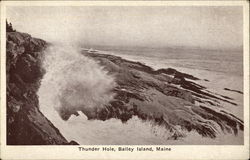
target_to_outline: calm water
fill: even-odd
[[[193,49],[171,48],[164,49],[162,48],[135,48],[131,47],[127,48],[123,47],[118,47],[96,46],[91,46],[95,49],[103,51],[107,51],[108,54],[112,54],[117,55],[128,58],[132,60],[142,61],[148,63],[155,63],[159,65],[152,65],[157,68],[162,67],[162,68],[173,67],[180,67],[193,69],[197,69],[211,71],[222,72],[227,74],[231,74],[241,76],[243,75],[243,51],[221,51],[211,50]]]

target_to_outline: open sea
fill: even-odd
[[[103,53],[111,54],[120,56],[127,59],[143,62],[147,64],[156,69],[161,68],[166,68],[170,67],[177,68],[185,68],[197,70],[203,70],[216,72],[220,72],[231,75],[235,75],[242,76],[243,74],[243,51],[223,51],[213,50],[199,49],[177,48],[153,48],[131,47],[121,47],[99,46],[92,46],[97,50],[104,51]]]

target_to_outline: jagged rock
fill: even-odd
[[[143,64],[126,60],[116,56],[97,53],[99,52],[89,53],[83,50],[83,54],[99,62],[109,74],[114,75],[117,85],[114,90],[115,94],[114,100],[102,110],[91,112],[96,114],[86,114],[86,111],[83,111],[89,119],[95,119],[106,120],[110,118],[116,118],[121,119],[122,122],[126,122],[130,118],[135,115],[144,120],[151,120],[160,125],[163,125],[173,133],[172,137],[169,139],[177,139],[184,136],[176,126],[177,126],[188,131],[195,131],[201,135],[207,137],[215,138],[220,131],[224,132],[237,134],[238,130],[243,130],[243,121],[227,113],[216,111],[206,106],[195,105],[195,102],[206,103],[203,101],[209,101],[214,105],[219,100],[232,104],[235,104],[227,99],[229,98],[221,98],[210,92],[204,91],[206,88],[187,79],[199,80],[199,78],[183,73],[171,68],[167,69],[160,69],[155,71],[151,68]]]
[[[70,141],[69,144],[70,145],[80,145],[78,143],[74,141]]]

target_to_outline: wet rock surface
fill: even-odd
[[[6,68],[7,90],[6,89],[7,97],[7,145],[31,145],[54,144],[77,144],[73,142],[68,143],[66,139],[62,136],[58,129],[39,111],[37,91],[40,85],[40,81],[44,73],[44,71],[41,66],[43,58],[43,52],[47,45],[45,41],[36,38],[32,38],[29,34],[16,32],[7,32],[6,38]]]
[[[163,125],[173,133],[172,139],[177,139],[184,136],[179,130],[179,128],[189,131],[196,131],[201,135],[206,137],[215,138],[218,133],[234,133],[236,136],[239,130],[243,130],[244,126],[243,121],[229,113],[218,109],[221,101],[233,105],[238,106],[230,98],[210,92],[207,88],[196,83],[194,81],[200,79],[189,74],[183,73],[171,68],[165,69],[154,70],[150,67],[138,62],[129,61],[113,55],[101,54],[97,52],[92,52],[82,51],[82,54],[95,60],[110,74],[114,76],[117,84],[113,91],[115,94],[114,100],[110,102],[110,104],[101,109],[89,111],[83,110],[81,111],[90,119],[106,120],[112,118],[117,118],[124,122],[125,122],[135,115],[144,120],[151,120],[159,125]]]

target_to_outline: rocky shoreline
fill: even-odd
[[[38,99],[37,92],[39,88],[42,77],[45,72],[42,67],[42,63],[44,51],[48,45],[44,40],[33,38],[28,34],[24,33],[16,32],[6,32],[6,72],[7,88],[6,92],[7,100],[7,145],[41,145],[48,144],[46,145],[57,144],[63,145],[70,144],[78,144],[73,141],[69,143],[55,126],[40,112]]]
[[[175,70],[171,68],[155,70],[150,67],[139,62],[129,61],[121,58],[121,57],[83,50],[82,54],[96,61],[106,71],[115,78],[116,86],[112,91],[115,94],[114,99],[102,108],[84,109],[80,110],[74,109],[61,110],[59,113],[63,120],[68,120],[72,114],[78,115],[77,111],[81,111],[90,119],[102,120],[104,121],[113,118],[119,119],[124,123],[134,116],[136,116],[143,120],[148,120],[152,121],[157,125],[163,126],[172,133],[171,139],[177,139],[185,136],[181,130],[194,131],[205,137],[215,138],[220,132],[238,134],[239,131],[244,129],[244,124],[242,120],[231,114],[223,110],[218,110],[221,101],[237,107],[237,105],[231,98],[211,92],[205,87],[194,82],[200,78]],[[37,145],[48,144],[62,145],[77,144],[75,141],[68,142],[54,125],[40,112],[37,92],[40,86],[40,82],[45,72],[42,67],[42,63],[44,56],[44,50],[50,45],[41,39],[33,38],[28,34],[16,32],[7,32],[6,47],[6,55],[7,103],[7,145]]]
[[[173,68],[155,70],[139,62],[132,62],[113,55],[101,54],[97,52],[89,52],[85,50],[82,54],[95,60],[110,74],[115,77],[117,85],[113,91],[116,94],[114,100],[108,105],[100,110],[91,112],[83,110],[81,111],[90,119],[95,119],[106,120],[112,118],[117,118],[125,122],[133,116],[135,115],[144,120],[151,120],[159,125],[163,125],[173,133],[172,139],[177,139],[184,136],[181,130],[194,131],[205,137],[215,138],[218,133],[234,133],[236,136],[239,130],[243,130],[244,126],[243,121],[229,113],[216,109],[220,107],[220,102],[224,102],[231,105],[238,106],[228,97],[211,92],[205,87],[193,82],[200,79],[188,74],[179,72]]]

